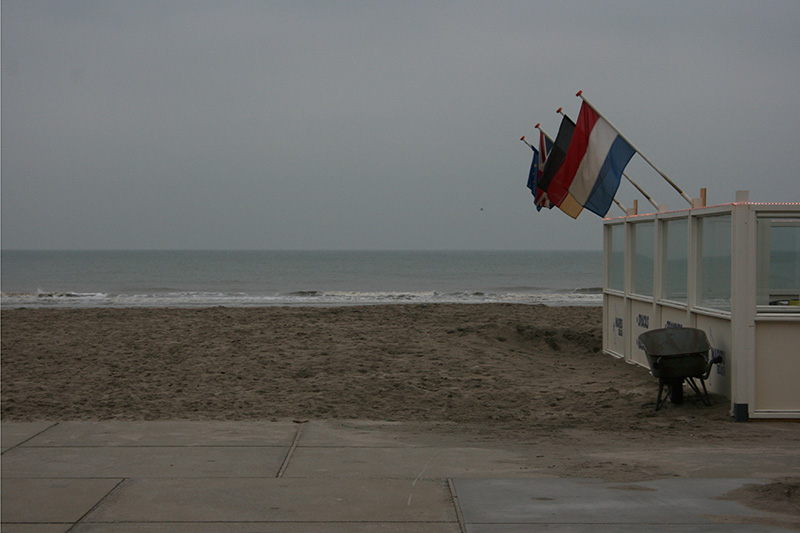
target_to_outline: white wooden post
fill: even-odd
[[[749,417],[749,412],[755,408],[755,331],[757,264],[756,241],[756,216],[749,204],[749,191],[736,191],[736,203],[732,206],[731,226],[732,238],[731,255],[731,329],[732,345],[735,349],[735,353],[730,354],[732,361],[731,392],[734,418],[738,421],[746,421]]]

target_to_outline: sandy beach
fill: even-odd
[[[588,476],[624,480],[693,475],[700,471],[722,476],[734,474],[730,460],[715,456],[716,470],[702,466],[707,453],[772,453],[772,461],[796,463],[800,424],[788,422],[734,423],[727,398],[712,395],[712,406],[705,406],[687,389],[685,404],[654,410],[658,383],[645,369],[602,354],[600,307],[554,307],[498,304],[448,305],[442,304],[345,307],[204,308],[200,309],[7,309],[2,311],[2,421],[137,420],[363,420],[395,422],[437,438],[470,435],[467,442],[532,448],[551,459],[553,476]],[[785,512],[800,514],[797,501],[798,472],[787,464],[786,476],[768,487],[781,495],[745,494],[741,498],[759,498]],[[650,454],[651,448],[687,450],[685,461],[676,460],[679,455]],[[575,456],[604,456],[610,460],[574,461]]]
[[[2,314],[3,419],[174,419],[362,418],[384,420],[446,421],[545,428],[583,427],[600,429],[623,424],[635,430],[653,417],[655,382],[645,370],[601,354],[600,308],[561,308],[503,305],[401,305],[389,306],[320,308],[273,308],[4,310]],[[724,407],[701,410],[716,423],[727,424]]]
[[[601,354],[601,308],[488,304],[484,305],[411,305],[317,308],[308,307],[168,309],[19,309],[2,311],[2,416],[4,420],[164,419],[221,420],[308,418],[441,422],[488,426],[513,436],[570,429],[668,433],[683,430],[688,425],[703,433],[725,433],[733,430],[727,399],[715,397],[710,408],[698,402],[690,393],[684,406],[654,412],[657,382],[646,369]]]

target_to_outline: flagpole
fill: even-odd
[[[539,130],[546,138],[548,140],[552,143],[554,143],[554,142],[553,138],[548,135],[540,126],[540,122],[535,125],[535,128]],[[613,198],[614,203],[625,213],[627,213],[627,209],[615,198]],[[559,108],[558,112],[560,112],[562,108]],[[630,178],[628,178],[629,180],[630,182]],[[645,196],[647,196],[646,193]]]
[[[554,143],[555,142],[553,138],[551,137],[545,132],[543,130],[540,126],[540,122],[535,125],[535,128],[539,130],[546,138],[548,140],[552,143]]]
[[[660,209],[658,204],[635,182],[624,172],[622,174],[641,194],[655,207],[657,211]]]
[[[646,199],[650,202],[657,211],[659,211],[659,206],[650,195],[645,192],[638,184],[623,171],[622,174]],[[562,110],[562,108],[560,108],[556,111],[563,116],[568,118],[566,114]]]
[[[637,153],[663,178],[688,202],[690,206],[693,206],[692,199],[681,189],[662,171],[657,167],[622,134],[618,128],[617,128],[603,115],[582,95],[582,90],[575,94],[579,97],[610,125],[620,136],[624,140],[633,148],[636,153]]]
[[[522,141],[526,144],[532,149],[535,149],[533,145],[524,137],[526,136],[523,136],[519,139]]]

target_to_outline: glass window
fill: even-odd
[[[633,254],[633,293],[648,296],[653,296],[653,280],[655,241],[654,227],[655,226],[653,221],[637,223],[633,225],[633,241],[634,247]]]
[[[607,288],[622,291],[624,290],[624,259],[625,239],[624,230],[625,226],[621,224],[610,226],[610,253],[608,265],[607,282]]]
[[[663,226],[664,240],[662,296],[666,299],[678,302],[687,302],[688,249],[688,218],[666,220]]]
[[[731,240],[731,215],[705,217],[700,219],[700,224],[699,289],[699,305],[705,307],[727,311],[731,310]]]
[[[758,296],[757,305],[782,306],[792,306],[790,310],[800,312],[800,219],[794,218],[760,218],[758,222],[758,279],[757,286]]]

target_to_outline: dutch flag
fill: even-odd
[[[602,217],[606,216],[620,183],[622,172],[635,152],[634,148],[602,117],[584,101],[582,105],[565,160],[550,184],[547,192],[551,201],[575,219],[580,212],[579,205],[572,209],[566,204],[570,203],[569,195],[580,205]]]

